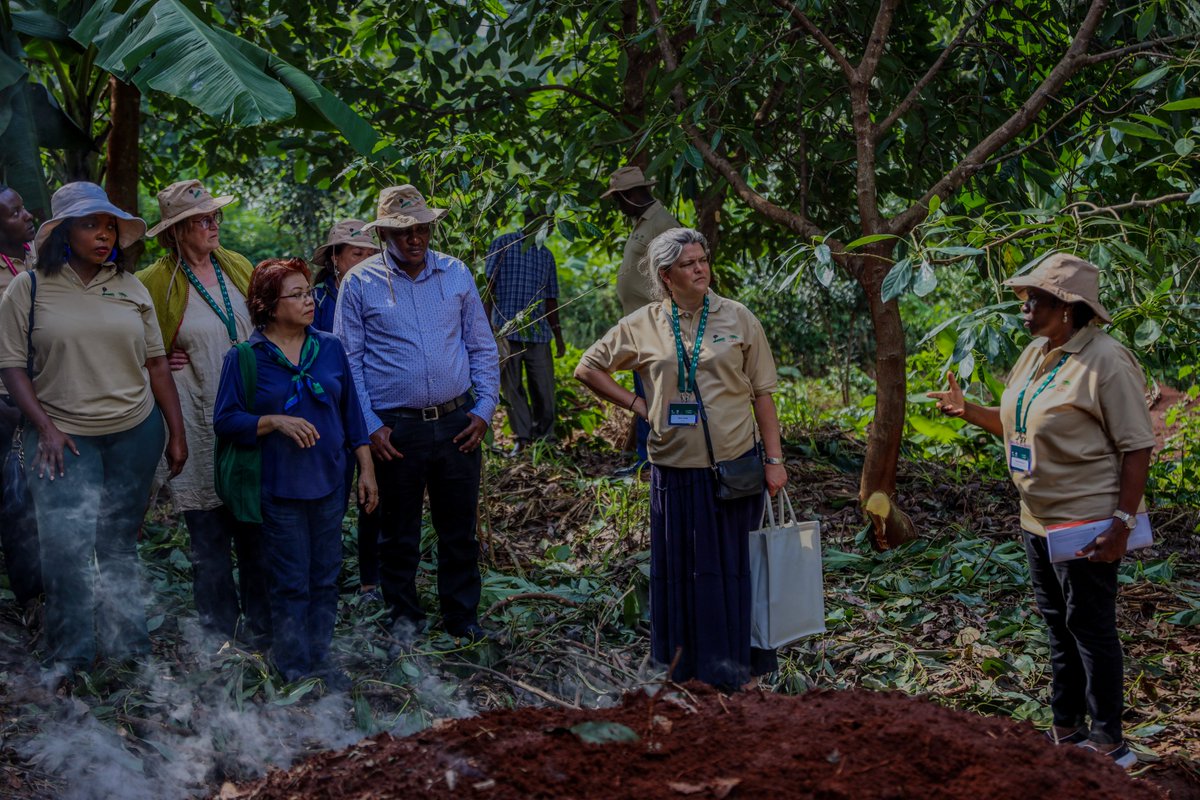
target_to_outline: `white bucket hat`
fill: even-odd
[[[94,183],[80,181],[65,184],[54,193],[51,200],[52,217],[43,223],[38,230],[34,242],[34,250],[40,251],[51,233],[64,221],[94,214],[109,214],[116,218],[118,226],[118,243],[121,248],[127,248],[140,239],[146,232],[146,221],[115,206],[110,200],[102,187]]]

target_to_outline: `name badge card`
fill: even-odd
[[[1010,442],[1009,449],[1009,466],[1011,471],[1018,472],[1031,472],[1032,450],[1029,445],[1019,444],[1015,442]]]
[[[698,403],[684,403],[670,403],[668,409],[668,421],[671,426],[693,426],[697,424],[698,420]]]

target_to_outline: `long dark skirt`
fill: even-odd
[[[763,509],[762,496],[729,501],[716,500],[714,476],[710,468],[674,468],[654,465],[651,471],[651,571],[650,582],[651,656],[658,663],[669,665],[680,655],[670,677],[677,682],[695,678],[720,688],[736,689],[753,677],[777,670],[776,651],[751,648],[751,588],[749,566],[748,532],[758,527]]]

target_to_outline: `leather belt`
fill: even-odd
[[[434,421],[468,404],[472,400],[470,392],[466,392],[459,396],[442,404],[419,408],[397,408],[387,410],[377,414],[382,418],[388,417],[421,419],[423,421]]]

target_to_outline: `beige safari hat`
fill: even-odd
[[[229,196],[213,197],[197,179],[173,183],[158,193],[157,198],[160,210],[161,221],[148,231],[148,236],[154,237],[181,221],[190,217],[212,213],[234,202],[236,198]]]
[[[326,242],[314,251],[311,260],[314,264],[324,267],[331,267],[333,251],[337,246],[344,245],[362,247],[378,251],[380,247],[369,234],[365,227],[366,223],[356,219],[347,219],[335,223],[330,230]]]
[[[634,166],[627,166],[618,169],[611,174],[609,180],[609,189],[599,197],[607,198],[615,193],[642,186],[650,187],[656,185],[656,180],[646,178],[641,168]]]
[[[376,220],[363,226],[363,230],[370,230],[382,228],[407,228],[415,225],[432,223],[443,218],[448,214],[448,210],[428,207],[424,197],[413,185],[406,185],[386,187],[382,190],[377,207]]]
[[[1066,253],[1056,253],[1046,257],[1031,273],[1006,280],[1003,285],[1014,288],[1019,297],[1024,298],[1029,288],[1038,288],[1065,302],[1071,303],[1082,302],[1091,308],[1102,322],[1111,324],[1111,316],[1099,301],[1099,269],[1090,262]]]
[[[52,217],[43,223],[37,231],[32,252],[40,251],[51,233],[64,221],[94,214],[109,214],[116,218],[118,229],[118,245],[125,249],[143,237],[146,231],[145,221],[124,211],[113,204],[102,187],[94,183],[81,181],[68,183],[59,188],[51,198]]]

